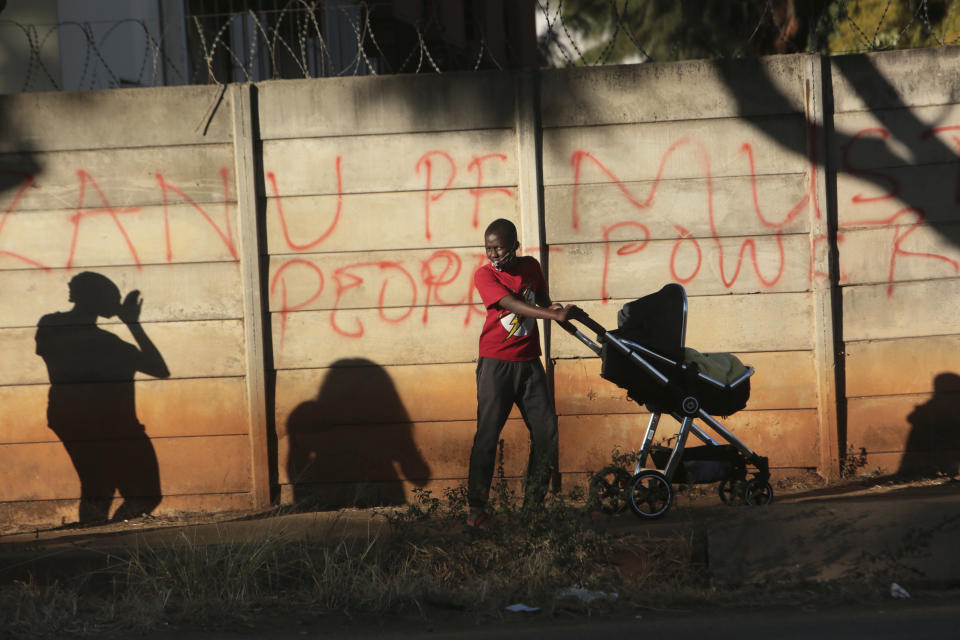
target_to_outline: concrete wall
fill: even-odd
[[[831,141],[831,157],[837,168],[837,192],[847,404],[847,443],[854,451],[867,450],[866,469],[892,473],[932,462],[955,473],[960,455],[960,422],[955,404],[960,386],[960,278],[960,239],[958,157],[960,150],[960,113],[957,106],[957,50],[929,51],[839,58],[832,61],[836,135]]]
[[[20,523],[76,520],[82,487],[66,450],[87,451],[101,473],[87,477],[117,507],[123,494],[150,493],[131,451],[153,450],[159,462],[160,511],[266,505],[273,486],[283,501],[312,497],[322,503],[403,501],[413,487],[441,488],[463,482],[475,418],[474,363],[482,313],[470,276],[482,262],[482,229],[495,217],[516,221],[524,250],[545,262],[553,299],[577,303],[610,327],[621,304],[676,280],[691,296],[686,343],[702,351],[732,351],[757,369],[750,403],[726,423],[783,474],[814,470],[835,474],[842,449],[866,447],[870,466],[896,471],[906,452],[955,451],[955,413],[946,405],[955,391],[957,228],[955,49],[835,59],[795,56],[720,64],[695,62],[509,74],[505,73],[283,81],[246,85],[8,96],[0,98],[0,354],[0,466],[2,518]],[[46,426],[50,378],[34,342],[40,318],[72,309],[66,283],[87,269],[143,296],[141,325],[166,362],[169,377],[113,373],[106,357],[79,346],[73,362],[103,364],[55,396],[78,416],[63,439]],[[599,361],[563,332],[552,331],[547,341],[561,427],[560,470],[574,480],[609,461],[612,448],[638,447],[647,416],[599,375]],[[526,459],[526,432],[516,412],[505,429],[507,474],[521,475]],[[93,397],[106,406],[134,406],[150,443],[91,407]],[[138,337],[114,316],[97,325],[131,345]]]

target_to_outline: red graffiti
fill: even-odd
[[[291,238],[283,208],[282,200],[279,196],[279,191],[276,176],[273,172],[266,172],[266,178],[272,188],[283,235],[288,248],[298,251],[303,251],[311,249],[324,242],[335,230],[341,217],[343,201],[342,157],[338,155],[335,161],[335,167],[337,186],[337,200],[335,212],[333,219],[326,229],[314,239],[304,243],[297,243]]]
[[[172,250],[167,209],[168,205],[168,191],[171,191],[189,203],[210,224],[235,260],[239,260],[239,255],[233,239],[230,221],[228,172],[226,168],[220,169],[224,190],[224,219],[225,231],[215,222],[206,211],[184,192],[167,181],[162,173],[157,173],[156,177],[162,193],[164,214],[164,223],[167,246],[167,258],[168,262],[172,260]]]
[[[467,168],[468,172],[475,167],[477,172],[477,187],[470,189],[470,193],[474,196],[474,207],[472,223],[473,228],[478,228],[479,219],[480,201],[482,196],[500,193],[512,198],[512,194],[508,189],[493,187],[484,187],[482,165],[484,161],[492,158],[496,158],[505,162],[508,157],[504,154],[497,153],[480,156],[475,156]]]
[[[463,259],[457,254],[448,250],[438,250],[420,262],[420,279],[416,280],[406,266],[396,261],[373,261],[352,263],[334,270],[332,278],[336,284],[335,298],[331,307],[330,326],[341,337],[356,339],[366,335],[366,327],[359,317],[352,318],[352,324],[342,319],[343,313],[351,309],[346,301],[352,291],[366,284],[379,284],[376,306],[380,319],[390,323],[400,323],[410,318],[418,304],[418,292],[421,285],[425,291],[422,320],[425,325],[429,319],[429,306],[466,306],[465,327],[474,315],[485,316],[485,311],[476,299],[473,273],[487,261],[484,254],[472,254],[475,261],[468,280],[466,293],[458,298],[444,296],[443,292],[458,281],[463,281]],[[279,296],[280,336],[280,350],[282,353],[290,313],[309,308],[323,294],[325,279],[322,269],[313,262],[300,258],[291,258],[282,264],[271,277],[270,296]],[[295,303],[288,299],[286,278],[290,269],[295,269],[291,277],[302,278],[303,268],[307,268],[316,282],[305,287],[311,293]],[[403,302],[388,304],[387,294],[390,286],[402,286],[409,289],[409,298],[404,299],[404,294],[399,294]],[[400,314],[387,314],[391,307],[399,309]]]
[[[420,174],[422,168],[426,176],[425,195],[425,236],[428,240],[432,239],[430,224],[430,212],[431,204],[444,196],[456,177],[456,164],[448,152],[442,151],[429,151],[421,156],[416,165],[416,173]],[[438,193],[434,194],[433,174],[434,166],[431,158],[435,156],[442,158],[447,162],[449,169],[449,176],[445,184]]]
[[[890,258],[889,265],[887,295],[892,295],[894,288],[894,279],[897,257],[917,257],[938,260],[948,263],[953,267],[954,272],[960,271],[960,265],[957,261],[938,254],[908,251],[902,248],[902,244],[910,234],[923,225],[925,218],[924,212],[917,208],[908,207],[898,211],[886,219],[871,221],[864,221],[857,223],[866,226],[870,225],[894,227],[894,233],[893,247]],[[893,226],[900,217],[913,214],[916,218],[915,222],[904,230]]]
[[[426,297],[423,310],[423,323],[428,322],[428,310],[432,298],[438,304],[452,304],[441,299],[440,294],[440,289],[456,280],[461,271],[462,264],[461,260],[457,254],[448,250],[440,250],[433,253],[430,258],[422,262],[421,273],[421,278],[426,288]],[[442,263],[442,269],[438,275],[433,272],[435,263]]]
[[[892,296],[895,289],[895,272],[898,258],[920,258],[941,261],[950,265],[956,273],[960,263],[941,254],[909,251],[903,248],[903,244],[914,231],[924,225],[927,216],[924,211],[915,207],[902,208],[885,218],[861,220],[845,224],[844,227],[870,226],[883,227],[892,227],[894,231],[893,241],[888,265],[887,282],[887,297]],[[901,189],[899,181],[894,177],[880,171],[866,171],[853,166],[850,157],[850,152],[855,143],[867,136],[874,136],[884,141],[889,138],[889,132],[882,128],[867,128],[856,133],[847,144],[844,150],[844,165],[846,170],[853,175],[866,176],[889,187],[887,193],[874,197],[864,197],[861,193],[851,197],[851,204],[860,204],[890,200],[899,196]],[[926,140],[939,133],[960,130],[960,126],[952,125],[932,128],[923,132],[920,136],[920,140]],[[904,230],[894,225],[900,218],[909,215],[915,216],[915,222]],[[959,175],[954,196],[955,203],[960,203],[960,177]],[[957,146],[960,152],[960,138],[951,136]]]
[[[611,171],[589,152],[585,151],[574,151],[571,157],[571,164],[573,168],[574,176],[571,219],[572,229],[579,229],[579,222],[580,216],[578,208],[578,195],[582,164],[584,159],[590,160],[615,184],[625,198],[636,207],[640,209],[647,208],[653,200],[665,162],[667,157],[679,143],[670,146],[662,161],[652,188],[645,201],[639,201]]]
[[[900,193],[901,189],[899,182],[891,176],[880,172],[856,169],[851,161],[851,151],[866,136],[876,136],[885,141],[889,136],[889,132],[881,128],[869,128],[857,132],[844,146],[843,155],[844,169],[853,176],[865,176],[888,185],[888,192],[880,196],[866,197],[861,194],[854,195],[851,200],[854,204],[883,201],[897,197]],[[877,146],[876,140],[872,146]]]
[[[744,143],[740,150],[747,155],[751,182],[752,199],[756,216],[764,226],[771,228],[780,229],[794,220],[803,210],[811,195],[810,191],[795,204],[787,213],[784,219],[780,222],[771,222],[764,214],[760,204],[757,186],[757,177],[754,156],[751,143]],[[810,164],[815,167],[815,162]]]
[[[611,298],[607,290],[607,284],[609,271],[611,244],[610,237],[613,231],[626,227],[631,227],[641,229],[645,236],[644,240],[640,243],[628,243],[616,250],[616,254],[621,256],[634,254],[643,250],[649,242],[650,238],[650,233],[646,226],[640,223],[627,221],[623,222],[604,228],[603,234],[605,246],[601,298],[604,304]]]
[[[474,255],[474,264],[471,270],[470,275],[467,295],[465,299],[467,309],[464,319],[463,326],[465,327],[469,325],[473,316],[475,315],[485,319],[486,311],[481,302],[475,298],[475,294],[478,294],[475,284],[474,278],[477,270],[485,265],[488,260],[484,253],[478,253]]]
[[[10,204],[0,217],[0,236],[2,236],[3,229],[10,214],[15,211],[20,200],[24,194],[30,187],[34,185],[34,176],[25,173],[9,170],[0,170],[0,175],[9,175],[23,180],[23,184],[19,188]],[[0,255],[6,255],[46,271],[51,269],[47,266],[21,254],[5,250],[0,250]]]
[[[385,297],[390,278],[385,274],[379,293],[377,307],[380,317],[387,322],[401,322],[411,315],[416,304],[417,296],[417,288],[414,279],[400,263],[391,261],[377,261],[352,264],[335,270],[334,279],[337,285],[336,298],[330,319],[333,329],[339,334],[345,337],[358,338],[363,336],[365,330],[361,319],[355,319],[355,328],[351,330],[344,330],[337,321],[337,313],[342,309],[341,305],[344,293],[359,286],[365,282],[364,277],[350,272],[358,269],[376,267],[382,272],[393,271],[398,273],[404,277],[411,287],[411,298],[406,311],[402,316],[390,318],[385,312]]]
[[[415,164],[416,174],[425,174],[424,209],[425,238],[432,241],[431,220],[432,204],[447,194],[457,176],[457,163],[447,151],[433,150],[423,154]],[[474,199],[472,223],[473,228],[478,228],[481,199],[485,196],[499,194],[514,197],[510,190],[502,187],[493,187],[485,186],[483,168],[485,162],[495,159],[506,163],[507,155],[500,153],[492,153],[473,157],[467,167],[467,171],[476,171],[477,175],[476,186],[468,190]],[[445,163],[447,179],[442,187],[435,185],[435,172],[440,169],[439,165]],[[444,162],[435,164],[435,160],[441,160]]]
[[[281,308],[279,313],[281,320],[281,330],[280,349],[282,353],[288,317],[290,312],[305,308],[322,294],[325,283],[324,277],[320,268],[310,261],[302,259],[290,259],[278,268],[271,281],[270,288],[271,296],[275,293],[279,283],[281,290]],[[317,276],[317,285],[310,297],[292,306],[288,302],[286,278],[284,273],[293,266],[305,266]]]
[[[92,175],[81,168],[76,173],[78,184],[77,205],[69,219],[72,231],[64,265],[67,271],[72,270],[81,244],[83,222],[91,217],[108,216],[113,223],[129,254],[132,262],[139,269],[143,267],[138,248],[129,234],[122,217],[143,212],[140,206],[114,207],[106,194]],[[174,260],[168,215],[169,191],[191,204],[214,228],[235,260],[239,260],[239,255],[233,240],[230,225],[230,212],[228,172],[225,168],[220,171],[224,187],[225,231],[186,193],[166,180],[161,173],[156,174],[163,205],[163,235],[166,245],[166,258],[168,262]],[[11,214],[16,212],[28,188],[38,188],[33,176],[16,171],[0,170],[0,174],[13,176],[23,181],[7,208],[0,216],[0,235],[6,230]],[[17,252],[2,249],[0,255],[6,255],[49,272],[51,266]],[[92,197],[93,203],[87,201]]]
[[[675,228],[678,232],[679,236],[672,249],[670,261],[670,272],[675,281],[681,284],[685,284],[693,280],[699,272],[702,264],[702,252],[699,242],[692,236],[688,230],[679,225],[675,225]],[[696,265],[689,276],[685,277],[679,276],[676,269],[676,257],[684,241],[691,242],[696,252],[697,258]]]
[[[697,155],[702,164],[706,190],[705,199],[711,237],[717,248],[721,281],[726,288],[731,288],[736,282],[742,269],[745,256],[749,253],[756,275],[762,284],[768,287],[775,286],[784,273],[786,258],[780,230],[797,216],[815,192],[813,185],[796,205],[792,207],[781,222],[773,222],[762,211],[756,190],[754,157],[751,145],[745,143],[740,149],[746,153],[753,182],[753,202],[756,215],[765,226],[777,229],[775,237],[779,260],[776,273],[771,277],[766,277],[760,270],[755,238],[743,240],[739,249],[737,262],[731,277],[727,276],[724,247],[716,224],[713,200],[712,174],[709,155],[703,144],[691,138],[683,138],[672,144],[663,155],[649,192],[644,200],[634,196],[622,181],[594,155],[585,151],[574,151],[571,158],[574,174],[571,226],[578,230],[580,223],[578,204],[583,160],[590,160],[610,180],[629,203],[640,210],[648,209],[653,203],[668,160],[678,150],[689,145]],[[601,284],[601,298],[607,299],[607,278],[609,271],[609,249],[606,254]],[[699,272],[702,259],[699,244],[697,244],[697,265],[692,275],[682,281],[689,282]],[[671,262],[671,273],[676,274],[675,259],[677,252],[675,247]],[[617,228],[619,224],[604,230],[604,238],[607,243],[610,230]],[[691,235],[685,231],[681,236],[681,240]],[[649,242],[649,232],[644,228]]]
[[[72,239],[66,266],[67,270],[71,270],[75,255],[81,222],[86,217],[93,215],[109,215],[113,220],[125,242],[138,269],[141,267],[140,259],[135,248],[117,214],[126,214],[138,212],[140,207],[131,207],[120,209],[116,209],[112,207],[106,197],[93,178],[85,170],[79,170],[77,174],[80,181],[78,203],[76,212],[71,218],[74,228]],[[89,181],[103,205],[101,208],[89,209],[84,209],[86,186]]]

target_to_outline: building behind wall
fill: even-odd
[[[273,79],[536,67],[535,2],[507,2],[503,0],[388,0],[364,2],[353,0],[116,0],[10,0],[0,16],[0,93],[43,90],[81,90],[255,81]]]

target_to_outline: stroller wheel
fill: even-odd
[[[773,491],[769,482],[760,482],[756,479],[751,479],[746,484],[743,496],[746,504],[753,506],[766,506],[772,501]]]
[[[630,506],[636,515],[645,518],[658,518],[668,511],[672,503],[672,497],[673,491],[670,483],[660,471],[647,469],[640,472],[633,478],[629,494]]]
[[[590,481],[590,490],[589,497],[591,504],[606,513],[619,513],[627,509],[631,476],[625,469],[616,465],[609,465],[593,476]]]
[[[720,484],[718,490],[721,501],[728,506],[744,505],[744,499],[746,488],[746,482],[742,479],[725,478]]]

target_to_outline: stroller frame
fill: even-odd
[[[651,413],[632,474],[629,478],[615,477],[612,482],[602,480],[604,493],[612,497],[624,490],[628,491],[628,503],[637,516],[656,519],[666,513],[673,501],[672,483],[682,463],[685,448],[690,433],[707,446],[724,447],[694,422],[700,419],[735,450],[737,472],[723,480],[719,487],[720,498],[727,504],[767,505],[772,499],[768,459],[757,454],[727,429],[702,406],[696,390],[678,385],[652,363],[657,362],[681,371],[687,376],[723,392],[735,391],[754,374],[754,367],[748,366],[743,374],[728,383],[716,379],[699,370],[695,364],[675,360],[636,342],[613,334],[580,310],[576,317],[571,317],[560,325],[596,354],[602,357],[604,346],[615,349],[648,375],[659,385],[680,399],[678,407],[672,408],[649,402],[645,404]],[[680,423],[680,429],[668,460],[662,470],[647,467],[648,462],[653,462],[653,442],[663,413],[668,414]],[[685,341],[687,304],[686,293],[680,285],[673,284],[666,287],[678,287],[682,293],[683,309],[680,337],[681,348]],[[572,321],[578,321],[597,336],[595,341],[573,325]],[[752,479],[746,480],[748,463],[757,469]]]

